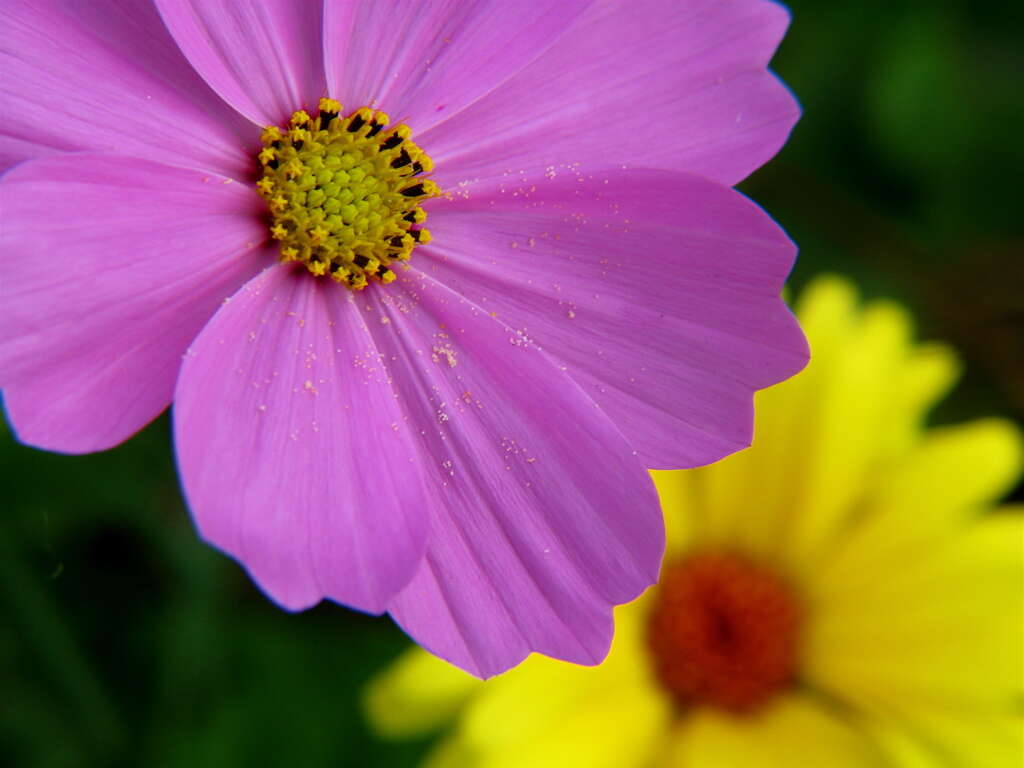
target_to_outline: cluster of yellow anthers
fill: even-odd
[[[432,161],[411,139],[411,130],[402,123],[386,129],[389,119],[385,113],[364,107],[345,118],[340,118],[341,103],[325,98],[320,100],[316,118],[301,110],[292,114],[287,130],[268,125],[261,137],[263,148],[259,154],[262,176],[257,183],[259,193],[267,202],[272,215],[271,235],[280,242],[281,260],[300,262],[315,276],[327,275],[353,289],[364,289],[371,278],[387,284],[396,278],[391,264],[408,260],[416,243],[430,242],[430,232],[418,226],[427,218],[419,204],[441,193],[434,181],[416,177],[433,169]]]

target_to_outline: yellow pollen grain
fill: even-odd
[[[385,284],[397,279],[391,265],[408,261],[416,245],[431,242],[430,232],[420,226],[427,219],[421,203],[442,193],[434,182],[421,176],[434,168],[432,160],[411,139],[412,132],[404,123],[389,127],[389,116],[365,106],[342,118],[340,102],[322,97],[315,117],[300,109],[292,114],[285,129],[269,125],[260,133],[263,147],[258,156],[263,174],[255,186],[271,212],[270,234],[280,242],[281,260],[302,263],[312,276],[326,275],[356,291],[366,287],[372,279]]]

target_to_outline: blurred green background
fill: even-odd
[[[0,761],[16,766],[248,766],[253,765],[412,766],[427,745],[379,742],[367,731],[357,701],[363,683],[404,648],[408,640],[388,619],[367,617],[329,604],[300,615],[285,614],[263,598],[234,563],[198,542],[180,498],[165,416],[126,445],[101,455],[66,458],[18,446],[3,425],[0,443],[4,487],[0,542]],[[954,343],[965,360],[965,377],[934,417],[940,422],[996,413],[1019,419],[1024,411],[1024,227],[1020,188],[1024,175],[1024,49],[1019,2],[803,0],[790,3],[795,21],[774,65],[803,103],[805,115],[780,157],[745,183],[742,188],[772,213],[802,247],[794,287],[823,271],[838,271],[857,279],[865,296],[897,298],[917,312],[920,336]]]

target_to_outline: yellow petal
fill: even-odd
[[[877,437],[892,428],[892,423],[904,416],[893,412],[890,406],[891,385],[909,353],[909,317],[894,305],[875,303],[865,310],[860,327],[843,349],[835,352],[835,363],[818,394],[815,433],[805,448],[803,466],[796,472],[803,476],[799,514],[788,531],[786,545],[787,557],[801,566],[815,556],[849,514],[880,459]]]
[[[862,722],[861,726],[866,735],[876,744],[885,757],[884,765],[888,768],[936,768],[936,754],[919,738],[915,738],[912,732],[887,719],[888,720],[869,720]]]
[[[891,395],[893,412],[902,414],[903,418],[892,421],[888,429],[878,436],[885,456],[896,456],[904,454],[913,444],[920,431],[928,409],[950,390],[960,374],[960,362],[953,350],[943,344],[927,343],[918,346],[911,352],[893,381]]]
[[[781,696],[761,712],[747,716],[734,716],[712,710],[699,710],[681,722],[673,734],[664,759],[656,763],[667,768],[831,768],[877,768],[879,764],[876,749],[835,711],[826,707],[806,694],[792,693]]]
[[[878,509],[877,515],[895,523],[928,525],[946,531],[951,520],[961,521],[961,515],[996,500],[1011,487],[1020,474],[1022,466],[1022,441],[1020,432],[1011,422],[995,419],[986,419],[959,426],[932,430],[910,457],[887,477],[872,499],[872,505]]]
[[[940,707],[968,712],[973,708],[1004,706],[1008,712],[1012,702],[1024,696],[1024,622],[1021,587],[1024,582],[1024,516],[1004,511],[978,522],[943,544],[907,558],[900,569],[871,569],[874,578],[840,594],[840,585],[833,585],[825,595],[812,595],[803,651],[804,676],[814,685],[866,711],[884,714],[897,710],[909,712],[918,706]]]
[[[460,740],[457,733],[449,733],[435,746],[424,762],[422,768],[486,768],[481,755],[474,751],[472,747]]]
[[[807,413],[807,403],[813,403],[823,371],[828,372],[833,351],[843,345],[852,330],[856,315],[856,293],[849,282],[836,278],[818,279],[802,294],[797,311],[812,348],[811,362],[806,369],[789,380],[760,392],[755,397],[755,427],[752,447],[713,464],[690,472],[693,546],[704,549],[724,544],[745,550],[754,555],[767,556],[775,549],[776,533],[790,514],[795,497],[793,462],[805,454],[804,450],[814,425],[814,415]]]
[[[604,667],[582,667],[533,655],[518,667],[488,682],[465,711],[459,725],[463,741],[484,752],[500,749],[521,749],[522,745],[541,737],[552,723],[559,722],[606,687],[614,686],[617,681]]]
[[[505,745],[511,748],[544,736],[551,727],[569,717],[576,711],[612,691],[652,688],[644,638],[646,606],[647,601],[642,598],[616,610],[616,633],[610,653],[604,663],[595,667],[584,667],[540,656],[532,656],[519,666],[481,686],[461,719],[462,740],[476,748],[489,750]]]
[[[666,536],[666,545],[665,558],[667,562],[692,547],[692,534],[690,520],[692,516],[694,503],[693,497],[692,472],[685,470],[661,471],[652,469],[651,474],[657,488],[665,520]]]
[[[978,710],[965,713],[917,710],[908,718],[864,721],[862,727],[885,755],[885,765],[894,768],[936,768],[940,766],[964,766],[968,768],[1016,768],[1024,759],[1024,722],[1019,715]]]
[[[931,759],[927,763],[906,761],[912,747],[905,743],[902,752],[895,753],[904,761],[896,763],[897,768],[917,768],[921,766],[963,766],[967,768],[1018,768],[1024,761],[1024,721],[1019,713],[999,712],[976,710],[966,712],[930,709],[918,709],[901,719],[908,731],[928,753]],[[891,744],[883,743],[883,747],[889,747],[888,754],[892,755]]]
[[[463,704],[482,684],[478,679],[416,647],[408,650],[393,664],[371,682],[364,692],[364,710],[371,725],[381,735],[393,738],[416,736],[436,729],[452,718]]]
[[[1022,441],[1020,431],[1009,421],[987,419],[960,426],[932,430],[914,452],[884,475],[863,505],[857,524],[844,532],[837,546],[822,552],[816,562],[815,583],[823,595],[838,589],[846,591],[861,583],[874,581],[876,572],[892,569],[900,571],[905,560],[916,557],[944,539],[956,535],[956,530],[1008,489],[1020,474],[1022,466]]]
[[[797,310],[813,351],[810,366],[795,378],[757,394],[757,424],[752,448],[710,466],[692,471],[687,479],[691,526],[690,545],[701,548],[727,546],[779,564],[799,577],[809,573],[817,556],[842,529],[877,468],[909,448],[917,437],[924,409],[950,384],[956,373],[956,361],[948,350],[939,346],[915,347],[911,344],[911,320],[904,310],[887,302],[874,302],[861,312],[857,307],[857,295],[849,282],[836,278],[817,279],[802,295]]]
[[[647,768],[655,749],[663,743],[668,733],[671,711],[668,701],[653,687],[633,686],[602,691],[585,699],[556,719],[547,722],[543,731],[514,741],[475,743],[480,755],[478,766],[488,768]],[[521,709],[537,705],[537,700],[525,699],[518,702]]]
[[[591,768],[639,766],[644,750],[657,742],[656,735],[665,729],[670,710],[664,694],[651,678],[644,636],[647,601],[643,598],[616,610],[616,635],[607,661],[596,667],[584,667],[533,655],[517,668],[477,686],[471,699],[464,706],[457,728],[431,757],[430,768],[456,767],[510,768],[570,765]]]

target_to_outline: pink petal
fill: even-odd
[[[257,125],[281,124],[294,110],[315,108],[318,100],[325,92],[321,37],[322,8],[320,3],[305,0],[154,0],[169,30],[192,65],[222,98]]]
[[[555,46],[516,77],[426,135],[416,137],[438,165],[434,175],[444,188],[479,178],[482,184],[519,170],[646,166],[693,172],[732,185],[770,159],[784,143],[800,112],[792,96],[766,68],[789,22],[784,7],[764,0],[631,0],[598,2]]]
[[[614,171],[594,176],[563,174],[515,178],[500,196],[460,197],[434,205],[429,222],[434,242],[417,250],[412,266],[430,274],[504,322],[529,334],[545,351],[558,359],[622,430],[649,468],[678,468],[708,463],[749,444],[752,430],[752,392],[800,371],[808,357],[804,336],[778,295],[797,250],[773,221],[741,194],[697,176],[659,171]]]
[[[512,2],[505,0],[361,0],[325,3],[324,50],[329,92],[349,109],[372,104],[421,132],[462,110],[520,71],[558,39],[591,0],[560,0],[554,3]],[[479,125],[473,140],[481,137]]]
[[[366,324],[376,319],[364,315],[350,291],[328,280],[315,280],[305,271],[278,265],[253,279],[219,310],[189,350],[176,392],[174,418],[177,453],[185,490],[202,537],[240,560],[263,589],[286,609],[304,609],[325,597],[371,612],[383,612],[386,602],[409,581],[423,556],[428,529],[427,500],[417,437],[402,417],[390,386],[390,363],[378,353]]]
[[[38,157],[62,152],[61,149],[45,145],[31,139],[23,138],[15,138],[9,135],[0,135],[0,175],[9,168],[29,158]]]
[[[269,258],[258,249],[266,234],[257,214],[262,203],[253,190],[223,177],[114,155],[66,154],[25,162],[0,179],[0,204],[5,216],[0,248],[0,380],[8,415],[22,441],[45,449],[74,453],[102,450],[120,443],[158,415],[169,403],[183,351],[221,302]]]
[[[662,520],[650,479],[614,424],[528,338],[497,321],[429,278],[407,273],[396,283],[367,297],[365,314],[378,348],[388,363],[399,404],[421,442],[420,452],[431,479],[432,532],[427,556],[415,579],[388,607],[399,623],[423,646],[480,677],[507,670],[532,651],[583,663],[595,664],[605,656],[612,633],[611,606],[631,600],[656,578],[664,543]]]
[[[130,154],[170,164],[207,169],[241,179],[251,175],[253,141],[258,145],[258,133],[203,83],[179,51],[150,2],[108,0],[19,0],[0,4],[0,103],[4,120],[0,124],[0,171],[18,161],[59,150],[99,150]]]

